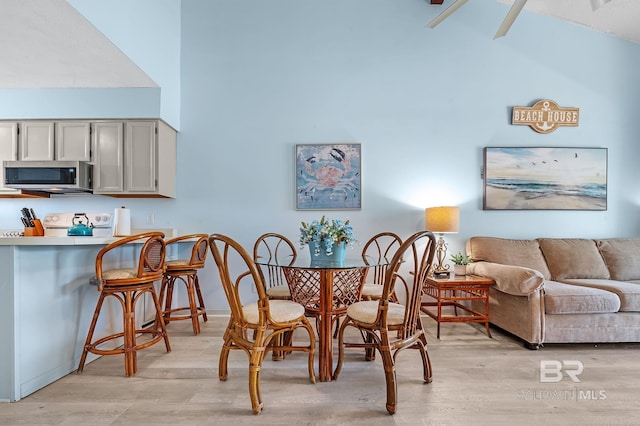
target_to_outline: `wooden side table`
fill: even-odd
[[[466,322],[485,323],[487,334],[491,339],[489,324],[489,288],[496,283],[493,279],[471,275],[462,276],[451,274],[450,278],[442,278],[428,277],[424,285],[424,295],[434,300],[421,302],[421,311],[437,321],[437,338],[440,339],[440,324],[444,322]],[[470,305],[466,305],[461,302],[479,300],[484,302],[484,312],[473,309]],[[442,307],[452,306],[454,314],[443,314]],[[458,315],[458,310],[463,310],[463,314]],[[437,309],[428,309],[433,306]]]

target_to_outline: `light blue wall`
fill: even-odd
[[[9,89],[0,89],[0,119],[34,119],[113,118],[160,118],[160,88],[57,88],[35,89],[11,88]]]
[[[495,2],[471,2],[433,31],[424,26],[443,9],[421,0],[303,1],[298,0],[213,2],[203,1],[183,2],[182,144],[179,171],[183,196],[196,198],[203,191],[195,186],[184,187],[184,172],[206,160],[209,167],[205,174],[215,201],[202,201],[211,208],[212,220],[248,241],[262,229],[275,229],[295,235],[295,223],[317,217],[317,212],[295,212],[293,201],[293,150],[296,143],[361,142],[363,154],[363,210],[354,212],[335,212],[332,216],[349,216],[363,238],[384,227],[405,235],[423,227],[423,207],[450,203],[461,206],[461,231],[450,238],[452,247],[459,248],[468,236],[480,234],[512,237],[559,236],[611,236],[638,235],[637,217],[639,196],[633,188],[638,181],[638,128],[635,109],[640,87],[634,72],[640,62],[640,46],[550,18],[524,12],[504,39],[491,40],[509,7]],[[609,209],[605,212],[567,211],[483,211],[480,171],[484,146],[576,146],[609,148]],[[551,98],[561,105],[581,108],[580,126],[541,135],[524,126],[510,126],[511,106],[529,104],[541,98]]]
[[[476,234],[521,238],[565,236],[594,237],[640,236],[638,223],[640,131],[636,105],[640,95],[640,46],[574,25],[524,11],[505,38],[491,40],[509,7],[493,1],[470,2],[432,31],[424,26],[443,9],[422,0],[190,0],[181,2],[181,56],[179,85],[170,76],[164,84],[156,77],[163,66],[177,67],[171,60],[162,61],[156,45],[152,50],[153,59],[140,67],[161,85],[164,106],[166,92],[181,93],[176,200],[124,200],[133,213],[133,227],[144,227],[146,214],[156,214],[156,227],[177,227],[180,232],[225,232],[248,247],[259,234],[268,231],[281,232],[296,240],[299,221],[309,221],[326,213],[331,217],[350,218],[358,238],[363,240],[384,228],[406,236],[424,227],[424,207],[453,203],[461,207],[460,234],[447,236],[451,251],[463,250],[465,239]],[[608,147],[609,158],[608,211],[482,211],[482,148],[488,146]],[[350,142],[362,144],[363,170],[363,210],[326,212],[294,210],[294,144]],[[134,22],[175,16],[175,1],[121,1],[120,7],[105,8],[96,0],[71,0],[87,16],[101,15],[100,27],[124,51],[149,39],[148,25],[117,27],[126,5],[158,5],[150,15],[139,7],[131,9]],[[552,99],[562,106],[580,108],[580,125],[541,135],[527,127],[510,125],[511,106],[526,106],[542,98]],[[19,226],[19,207],[32,206],[43,212],[112,209],[122,202],[105,196],[44,200],[1,200],[0,228]],[[223,294],[214,288],[206,296],[213,308],[224,308]],[[204,279],[212,280],[216,270],[209,264]],[[91,104],[82,110],[92,114]],[[174,39],[168,47],[175,52]]]
[[[181,0],[112,0],[108,1],[98,0],[66,0],[99,30],[117,46],[153,80],[161,87],[161,101],[157,105],[160,115],[156,115],[178,130],[180,125],[180,28]]]

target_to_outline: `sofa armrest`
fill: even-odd
[[[467,273],[473,274],[490,278],[496,281],[496,288],[505,293],[518,296],[526,296],[533,293],[541,288],[544,283],[544,276],[539,271],[524,267],[487,262],[474,262],[467,266]]]

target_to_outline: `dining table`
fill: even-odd
[[[347,258],[342,261],[318,260],[302,257],[289,264],[279,264],[266,261],[257,263],[262,265],[275,266],[281,267],[290,290],[292,300],[303,305],[307,316],[316,317],[318,339],[318,379],[323,382],[332,380],[333,360],[333,326],[340,316],[344,316],[349,305],[359,301],[361,296],[362,288],[368,269],[381,265],[381,261],[365,256]]]

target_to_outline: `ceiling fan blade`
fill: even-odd
[[[469,0],[457,0],[446,9],[439,15],[430,22],[427,26],[432,29],[453,13],[467,2]]]
[[[592,6],[592,11],[596,11],[598,9],[611,1],[612,0],[590,0],[591,8]]]
[[[527,0],[516,0],[507,14],[504,20],[500,26],[493,39],[495,39],[502,37],[506,34],[521,11],[526,4]]]

